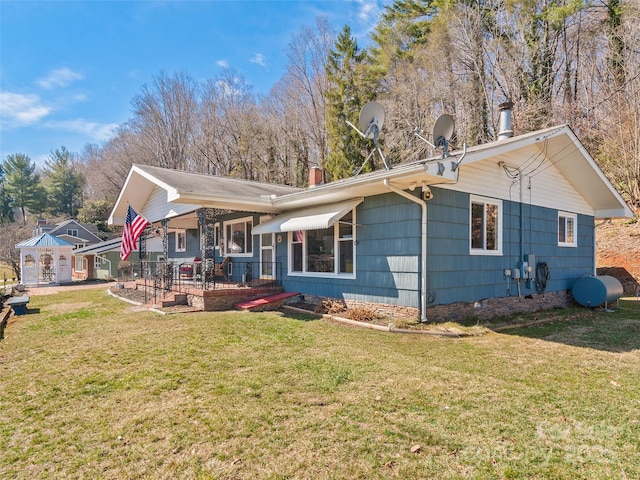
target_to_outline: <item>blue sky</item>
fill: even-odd
[[[336,33],[347,23],[361,46],[366,46],[370,31],[387,0],[275,1],[34,1],[0,0],[0,160],[13,153],[24,153],[40,165],[53,150],[65,146],[70,152],[79,152],[86,143],[101,144],[117,126],[131,118],[131,99],[161,71],[168,73],[185,72],[198,81],[216,77],[226,67],[239,71],[258,93],[267,94],[272,85],[283,75],[287,48],[292,38],[304,26],[314,26],[317,16],[326,16]]]

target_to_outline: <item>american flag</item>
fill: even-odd
[[[142,215],[138,215],[133,208],[129,206],[124,227],[121,245],[120,257],[124,262],[135,248],[136,250],[136,242],[139,237],[147,226],[151,224]]]

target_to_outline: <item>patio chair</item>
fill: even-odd
[[[224,257],[224,258],[221,263],[217,264],[215,264],[214,269],[214,276],[217,277],[221,276],[222,277],[227,281],[229,281],[227,270],[227,265],[229,261],[229,257]]]

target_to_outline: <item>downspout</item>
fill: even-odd
[[[406,192],[392,185],[388,179],[384,179],[384,185],[393,192],[417,204],[421,207],[422,215],[421,222],[422,226],[421,231],[421,320],[422,324],[428,321],[426,314],[427,300],[427,206],[425,202]]]

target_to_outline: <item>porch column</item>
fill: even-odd
[[[168,260],[168,228],[169,220],[165,218],[161,220],[162,232],[162,241],[163,255],[166,263]]]

